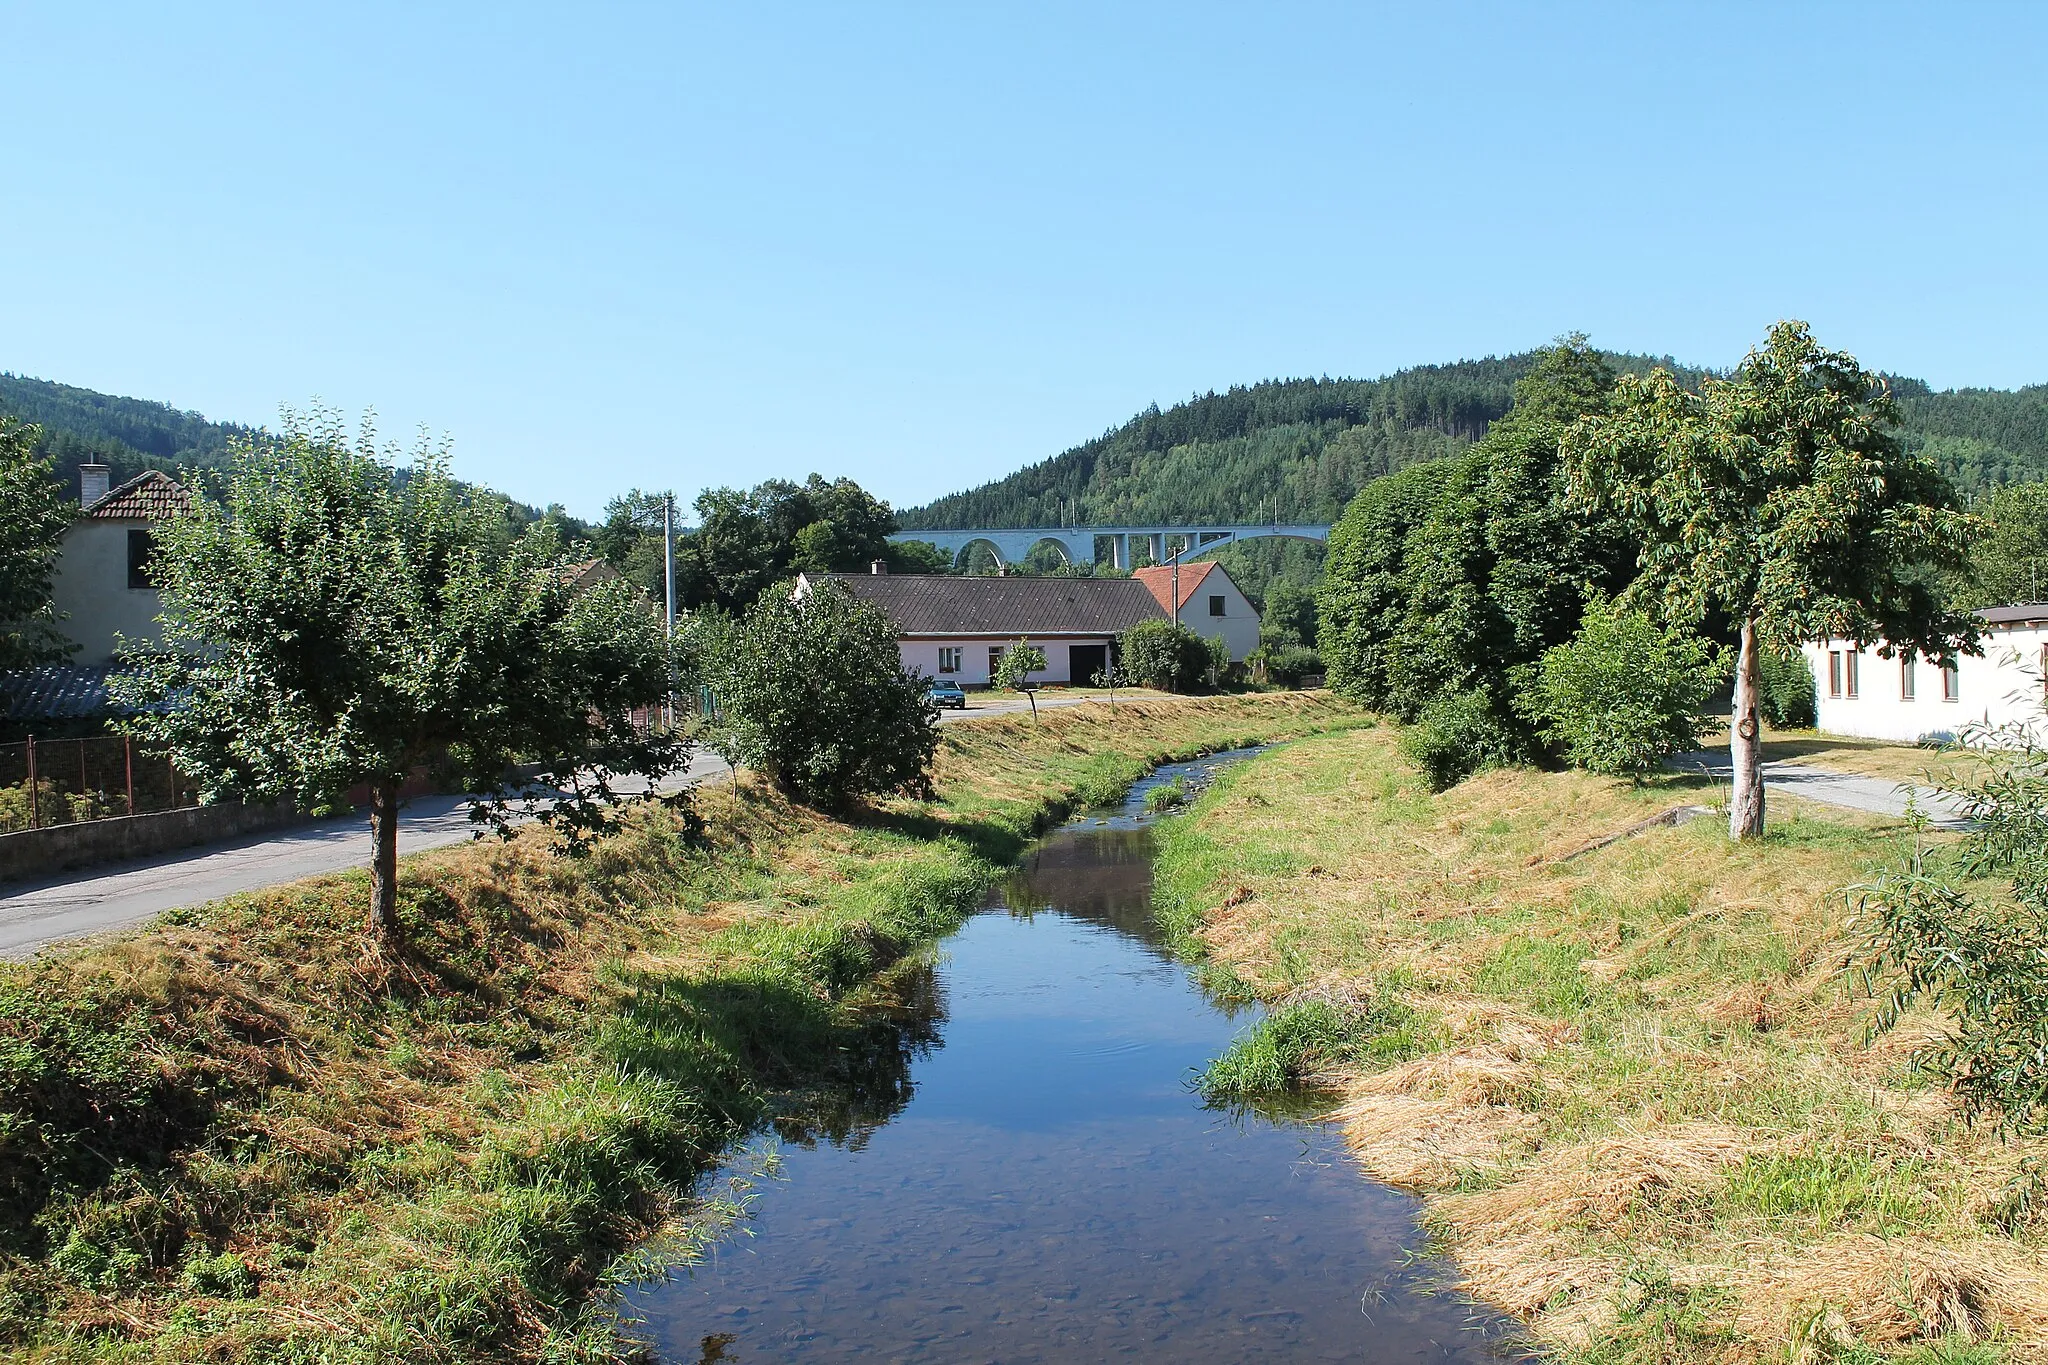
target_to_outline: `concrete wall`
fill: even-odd
[[[1212,570],[1198,586],[1191,583],[1191,575],[1183,570],[1183,588],[1186,598],[1181,604],[1180,619],[1184,626],[1205,639],[1221,634],[1229,648],[1232,662],[1243,662],[1259,645],[1260,621],[1255,608],[1224,571]],[[1211,596],[1223,597],[1224,615],[1210,615]]]
[[[59,630],[82,647],[70,662],[81,665],[101,665],[112,661],[117,632],[133,639],[159,639],[161,630],[154,619],[161,610],[160,594],[153,588],[128,587],[128,530],[152,528],[153,522],[141,519],[125,521],[81,519],[64,533],[53,579],[53,602],[60,617]]]
[[[1953,700],[1944,699],[1942,672],[1924,659],[1914,661],[1912,697],[1906,698],[1901,659],[1879,657],[1875,645],[1859,648],[1852,642],[1831,640],[1806,645],[1803,650],[1816,681],[1818,728],[1827,733],[1902,742],[1952,739],[1968,724],[2042,723],[2042,662],[2048,631],[2035,624],[2013,627],[1990,626],[1984,633],[1982,657],[1960,657]],[[1840,654],[1842,678],[1839,694],[1831,688],[1830,654]],[[1855,696],[1849,695],[1849,661],[1855,660]]]
[[[989,651],[991,647],[1007,648],[1017,643],[1016,635],[942,638],[915,637],[898,639],[903,667],[931,678],[956,682],[964,686],[985,686],[989,681]],[[1032,676],[1033,683],[1065,684],[1076,681],[1070,677],[1069,647],[1074,644],[1108,646],[1114,637],[1106,634],[1098,636],[1029,637],[1027,642],[1038,646],[1047,655],[1048,669]],[[961,649],[961,668],[955,672],[940,672],[940,649],[953,648]]]
[[[0,834],[0,882],[49,875],[65,869],[141,857],[278,828],[304,821],[307,817],[285,808],[224,803],[157,813],[120,817]]]

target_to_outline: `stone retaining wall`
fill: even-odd
[[[308,818],[287,808],[224,803],[141,815],[117,817],[0,834],[0,882],[48,875],[65,869],[141,857],[300,823]]]

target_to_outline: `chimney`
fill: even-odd
[[[111,467],[105,464],[88,462],[80,465],[81,508],[87,508],[106,496],[110,488]]]
[[[871,562],[870,570],[871,575],[884,576],[890,572],[886,561],[882,559],[876,559]]]

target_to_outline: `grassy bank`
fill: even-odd
[[[1286,1079],[1341,1087],[1340,1121],[1367,1172],[1426,1195],[1425,1215],[1470,1290],[1524,1317],[1538,1337],[1573,1358],[1596,1361],[2048,1357],[2048,1146],[1970,1129],[1907,1062],[1929,1019],[1865,1045],[1870,1005],[1842,969],[1857,936],[1840,890],[1897,859],[1899,825],[1773,797],[1773,831],[1760,843],[1731,845],[1718,818],[1650,827],[1601,847],[1588,846],[1708,792],[1678,778],[1640,787],[1576,773],[1488,772],[1434,798],[1398,756],[1391,729],[1311,738],[1236,769],[1161,835],[1160,909],[1188,947],[1275,1004],[1271,1021],[1213,1067],[1206,1084],[1223,1099]]]
[[[737,1138],[768,1126],[787,1139],[828,1141],[883,1120],[903,1101],[920,1012],[880,1008],[929,996],[927,945],[978,904],[996,867],[1055,813],[1113,791],[1158,759],[1350,723],[1356,715],[1328,698],[1279,696],[1089,708],[948,727],[939,756],[940,801],[889,804],[848,823],[801,810],[758,788],[703,792],[701,842],[668,813],[648,812],[580,862],[553,857],[537,835],[426,854],[405,863],[406,955],[384,962],[361,931],[368,888],[361,874],[315,879],[169,917],[137,935],[0,970],[0,1347],[26,1361],[604,1360],[626,1353],[606,1291],[627,1276],[688,1256],[702,1213],[687,1196],[694,1178]]]

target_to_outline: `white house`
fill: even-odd
[[[1005,650],[1021,639],[1044,650],[1049,665],[1034,682],[1087,685],[1100,675],[1113,657],[1117,635],[1142,621],[1164,619],[1165,613],[1144,583],[1128,578],[1090,579],[889,574],[879,566],[872,574],[823,574],[799,576],[799,593],[818,581],[833,581],[884,611],[896,628],[904,668],[967,686],[987,685]]]
[[[1136,569],[1133,577],[1144,583],[1166,614],[1205,639],[1221,635],[1229,649],[1232,662],[1241,664],[1260,643],[1260,619],[1255,608],[1223,567],[1212,561]]]
[[[1902,742],[1955,739],[1966,725],[2041,721],[2048,662],[2048,604],[2025,604],[1980,610],[1984,628],[1981,656],[1963,655],[1953,669],[1939,669],[1924,658],[1907,655],[1882,658],[1875,644],[1830,640],[1807,644],[1803,651],[1816,681],[1818,729],[1829,733]]]
[[[71,662],[88,668],[112,663],[118,634],[137,640],[159,638],[160,594],[148,576],[156,523],[188,510],[191,498],[183,486],[163,473],[151,470],[110,490],[107,465],[81,465],[81,509],[75,522],[63,533],[51,586],[60,631],[80,647]]]

